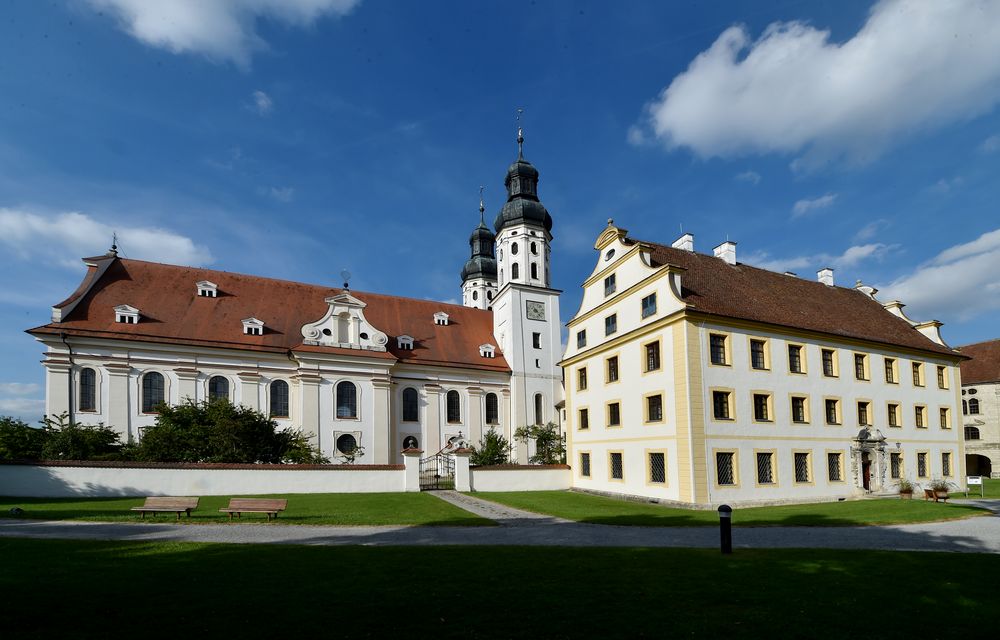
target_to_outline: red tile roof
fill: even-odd
[[[962,384],[978,384],[992,382],[1000,382],[1000,339],[992,340],[963,346],[958,348],[963,355],[970,356],[970,360],[963,361],[960,366],[961,372]]]
[[[885,310],[882,305],[865,294],[852,288],[828,286],[820,282],[774,272],[740,263],[731,265],[716,257],[638,240],[652,248],[652,260],[656,265],[672,264],[686,269],[681,276],[683,298],[694,310],[730,318],[752,321],[950,355],[958,355],[951,349],[933,342],[904,320]]]
[[[483,358],[478,351],[481,344],[494,344],[492,312],[457,305],[355,291],[349,293],[367,304],[363,312],[369,322],[389,336],[388,352],[302,345],[301,326],[319,320],[329,308],[324,299],[345,290],[308,284],[212,270],[123,259],[117,259],[86,294],[79,290],[60,306],[83,297],[63,321],[28,330],[33,334],[67,334],[163,343],[173,343],[278,352],[291,350],[399,360],[407,363],[475,368],[496,371],[509,371],[509,367],[498,347],[496,358]],[[137,307],[142,320],[136,325],[115,322],[114,306],[124,304]],[[266,329],[262,336],[244,335],[241,321],[252,316],[264,321]],[[218,298],[197,296],[195,283],[206,279],[218,285]],[[415,339],[414,350],[397,350],[395,337],[407,334]],[[436,325],[432,316],[439,310],[449,314],[449,326]],[[90,268],[86,278],[92,278],[94,270]]]

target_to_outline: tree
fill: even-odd
[[[535,440],[535,454],[529,458],[529,462],[536,464],[565,464],[566,458],[566,448],[558,427],[555,423],[550,422],[544,425],[534,425],[518,427],[514,435],[515,440],[526,443],[530,440]]]
[[[160,405],[155,425],[145,429],[141,440],[129,449],[128,454],[131,459],[142,461],[177,462],[257,463],[325,463],[330,461],[308,442],[308,436],[297,431],[287,430],[279,431],[277,423],[262,413],[246,407],[233,405],[223,398],[214,401],[197,403],[190,401],[178,406]]]
[[[470,463],[476,466],[495,465],[506,464],[508,461],[509,441],[500,433],[494,429],[488,429],[481,439],[478,446],[471,447],[473,451],[470,457]]]
[[[45,439],[41,454],[42,458],[48,460],[104,460],[119,459],[122,446],[118,432],[102,423],[95,425],[84,425],[69,420],[68,414],[64,413],[54,418],[47,416],[43,419]]]
[[[20,420],[10,417],[0,416],[0,459],[10,460],[15,459],[40,459],[47,435],[43,429],[32,427]]]

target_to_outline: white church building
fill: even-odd
[[[117,429],[124,440],[136,438],[156,420],[158,404],[223,398],[265,412],[281,425],[312,433],[321,452],[332,459],[359,446],[364,448],[363,464],[401,464],[403,449],[418,448],[432,455],[459,439],[475,445],[487,429],[498,429],[509,441],[518,426],[558,422],[561,399],[559,292],[550,287],[551,217],[537,197],[538,171],[522,157],[520,132],[518,157],[506,174],[507,199],[494,222],[495,235],[482,221],[470,238],[471,256],[462,270],[463,306],[203,269],[120,258],[114,247],[105,255],[83,259],[88,271],[76,291],[52,308],[51,323],[27,331],[45,346],[46,414],[66,414],[79,423],[103,423]],[[529,448],[519,443],[513,458],[526,463]]]

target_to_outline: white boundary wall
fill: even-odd
[[[572,484],[572,473],[570,467],[554,465],[552,466],[526,466],[507,468],[480,468],[472,467],[470,471],[471,479],[471,490],[480,492],[503,491],[523,491],[568,490]]]
[[[129,467],[10,464],[0,466],[0,495],[20,497],[100,497],[166,495],[185,496],[278,494],[287,493],[348,493],[401,492],[406,490],[404,468],[359,469],[331,468],[294,469],[254,468],[139,468]]]

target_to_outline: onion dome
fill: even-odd
[[[538,172],[533,165],[523,158],[523,132],[519,127],[518,134],[519,151],[517,160],[508,168],[505,183],[508,195],[507,200],[494,220],[494,228],[498,234],[503,228],[517,224],[532,223],[543,227],[550,232],[552,228],[552,218],[537,196]]]
[[[471,257],[465,264],[461,272],[463,282],[471,278],[482,278],[495,280],[497,276],[497,264],[494,256],[495,236],[485,224],[483,218],[485,208],[481,198],[480,205],[480,211],[481,219],[479,224],[470,236],[469,241],[471,252]]]

